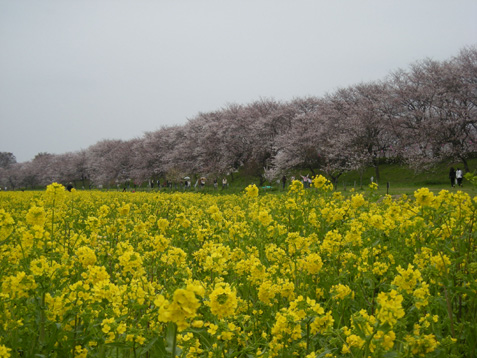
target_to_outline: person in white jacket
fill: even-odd
[[[463,175],[462,170],[458,168],[457,168],[456,172],[456,176],[457,184],[461,187],[462,187]]]

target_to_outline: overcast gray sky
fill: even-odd
[[[471,0],[229,0],[117,0],[113,1],[23,0],[0,0],[0,151],[13,152],[19,162],[31,160],[38,152],[63,153],[83,149],[103,139],[130,139],[169,125],[182,124],[200,112],[217,110],[229,103],[247,104],[262,97],[285,101],[309,95],[320,96],[357,83],[383,79],[392,71],[423,59],[446,60],[457,54],[463,47],[477,44],[477,0]]]

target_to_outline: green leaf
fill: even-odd
[[[173,348],[175,340],[175,337],[177,332],[177,328],[175,323],[169,322],[166,328],[166,351],[170,353],[172,353]]]
[[[141,354],[147,353],[147,352],[151,350],[151,349],[155,344],[158,340],[159,339],[158,337],[154,337],[147,345],[141,348],[140,353]]]

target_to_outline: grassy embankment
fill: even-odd
[[[444,189],[454,192],[460,190],[468,193],[472,196],[477,196],[477,187],[475,187],[464,179],[463,187],[451,187],[448,175],[450,167],[459,168],[463,168],[462,163],[441,163],[435,167],[430,171],[421,172],[417,173],[413,170],[401,165],[395,164],[382,164],[379,168],[380,177],[378,181],[379,187],[377,193],[382,195],[388,193],[392,195],[399,195],[404,194],[411,195],[419,188],[426,187],[436,193]],[[375,169],[371,167],[363,171],[362,175],[356,171],[351,171],[340,176],[337,182],[336,190],[343,192],[349,192],[353,189],[358,192],[368,189],[371,177],[375,177]],[[229,178],[230,187],[224,192],[236,193],[241,191],[248,185],[252,183],[258,184],[258,179],[237,174],[232,182]],[[281,192],[281,183],[267,183],[260,191]],[[312,174],[305,171],[298,171],[287,174],[288,181],[293,174],[299,180],[301,175]],[[477,169],[477,159],[472,159],[468,162],[471,170]],[[204,192],[211,193],[215,192],[208,184]],[[216,192],[223,192],[219,183],[219,190]],[[264,188],[271,186],[268,190]],[[389,188],[386,186],[389,182]],[[290,181],[286,183],[289,185]]]

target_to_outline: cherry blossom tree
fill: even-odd
[[[13,164],[17,163],[16,158],[11,152],[0,152],[0,168],[7,168]]]
[[[345,135],[343,139],[346,147],[359,156],[359,160],[355,158],[360,163],[357,167],[362,167],[365,165],[372,165],[375,169],[375,178],[379,180],[379,162],[382,158],[386,158],[389,150],[396,141],[394,134],[389,123],[389,119],[392,114],[389,109],[389,85],[385,82],[372,82],[359,84],[354,86],[339,90],[331,96],[329,98],[335,112],[335,118],[334,122],[338,122],[342,123],[341,133]]]
[[[88,164],[88,154],[85,149],[72,153],[68,159],[69,160],[68,164],[70,168],[72,180],[76,185],[77,181],[81,182],[82,188],[86,188],[87,184],[86,184],[89,179]]]
[[[250,122],[249,133],[250,146],[247,160],[244,164],[244,172],[252,175],[258,178],[261,186],[265,180],[263,174],[265,170],[271,167],[274,158],[278,152],[275,143],[275,139],[280,135],[288,131],[292,126],[292,122],[294,115],[293,110],[285,104],[269,99],[261,99],[246,107],[246,116]]]
[[[230,174],[233,181],[233,175],[248,162],[251,155],[251,147],[252,139],[250,134],[253,119],[249,116],[248,111],[244,106],[236,104],[230,104],[221,110],[221,122],[218,127],[217,132],[217,136],[221,139],[218,144],[218,150],[220,153],[220,160],[221,174]]]
[[[182,126],[165,127],[130,141],[104,140],[82,151],[58,155],[39,153],[32,161],[16,165],[12,153],[0,153],[0,181],[27,186],[48,185],[51,181],[70,182],[81,181],[83,188],[87,180],[100,184],[119,184],[131,179],[138,184],[147,180],[154,182],[163,179],[177,181],[186,176],[218,176],[230,174],[240,170],[244,175],[254,175],[262,185],[265,179],[272,180],[291,170],[324,171],[335,181],[344,171],[371,166],[375,167],[375,177],[379,180],[379,163],[384,159],[398,159],[417,169],[426,169],[443,160],[461,161],[468,171],[468,160],[477,150],[477,47],[467,47],[451,60],[441,62],[428,59],[413,64],[406,70],[395,71],[383,81],[359,84],[338,90],[322,98],[312,97],[299,98],[286,102],[263,98],[246,105],[230,104],[213,112],[199,113]]]
[[[475,50],[468,49],[458,57],[450,61],[440,62],[429,60],[424,60],[412,65],[409,71],[400,70],[393,74],[392,83],[393,97],[400,109],[397,116],[392,120],[394,131],[400,142],[400,153],[409,165],[415,168],[429,168],[442,160],[460,160],[468,171],[467,158],[476,152],[476,118],[475,93],[476,61]]]
[[[132,176],[140,180],[150,180],[155,182],[159,182],[166,177],[168,171],[173,165],[170,161],[172,154],[175,149],[183,139],[183,127],[179,126],[164,127],[154,132],[146,132],[141,140],[137,141],[132,149],[133,153],[132,168]]]
[[[163,158],[164,166],[164,170],[166,177],[169,181],[179,181],[184,177],[199,173],[201,168],[197,161],[200,150],[198,147],[198,132],[200,128],[192,122],[190,122],[183,126],[178,126],[171,130],[170,130],[166,139],[167,147]]]
[[[124,183],[130,179],[131,171],[131,159],[132,147],[135,141],[109,140],[103,140],[91,146],[87,150],[87,169],[90,174],[90,178],[93,183],[97,185],[116,185]]]
[[[6,187],[14,190],[22,185],[23,175],[23,167],[26,165],[23,163],[14,163],[5,168],[0,168],[0,185],[2,189]]]
[[[17,186],[17,181],[14,174],[18,170],[15,170],[18,164],[14,155],[10,152],[0,152],[0,183],[1,187],[10,186],[14,188]]]
[[[315,176],[315,170],[321,168],[324,162],[323,144],[326,136],[326,119],[321,109],[326,104],[322,99],[311,97],[303,99],[296,99],[290,103],[294,116],[292,119],[290,128],[279,135],[275,140],[274,146],[277,153],[273,159],[272,176],[277,178],[289,171],[293,169],[307,169]]]

